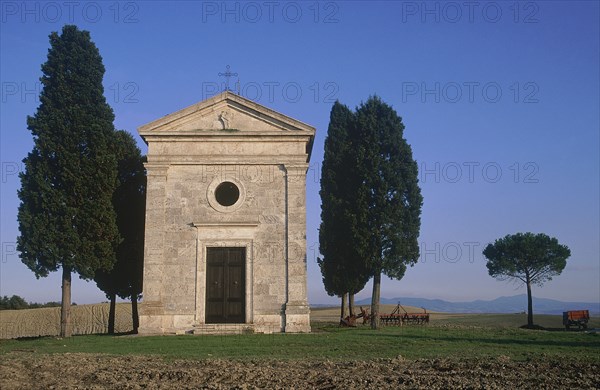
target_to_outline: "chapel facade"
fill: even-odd
[[[260,332],[310,332],[310,323],[306,284],[306,176],[315,133],[315,128],[226,90],[221,94],[141,126],[138,131],[148,146],[147,163],[147,190],[144,262],[143,301],[140,307],[140,334],[224,332],[237,330]]]

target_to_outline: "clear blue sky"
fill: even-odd
[[[40,2],[2,1],[1,8],[1,232],[0,295],[17,294],[34,301],[60,300],[60,282],[58,273],[39,281],[20,261],[13,248],[18,233],[17,216],[19,179],[16,174],[33,143],[25,119],[36,111],[41,64],[46,60],[49,33],[72,23],[90,32],[105,61],[105,95],[116,114],[116,127],[134,133],[144,152],[145,148],[135,128],[213,95],[227,64],[240,76],[241,94],[271,108],[315,126],[317,130],[307,188],[308,290],[311,303],[338,302],[325,294],[316,262],[320,216],[319,175],[331,105],[336,98],[353,108],[374,93],[393,106],[404,119],[406,136],[421,168],[421,185],[424,198],[421,235],[422,258],[401,281],[383,280],[382,296],[412,296],[453,300],[488,299],[525,292],[517,285],[497,281],[488,276],[481,250],[495,239],[514,232],[546,232],[571,248],[572,254],[562,275],[533,292],[535,296],[567,300],[600,301],[599,114],[599,3],[595,1],[424,2],[136,2]],[[94,285],[75,279],[73,297],[78,304],[106,299]],[[370,296],[370,285],[358,297]]]

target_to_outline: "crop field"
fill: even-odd
[[[313,334],[254,334],[219,336],[211,335],[152,336],[148,337],[95,335],[76,336],[66,339],[47,337],[0,341],[0,388],[92,388],[323,388],[537,388],[600,388],[600,334],[593,332],[566,332],[560,328],[560,316],[539,316],[539,322],[553,330],[545,331],[518,329],[525,318],[521,315],[455,315],[435,313],[427,326],[390,326],[374,332],[364,325],[354,328],[338,328],[334,322],[338,315],[337,309],[314,309],[313,314]],[[598,326],[596,317],[590,326]]]
[[[46,336],[58,336],[60,332],[60,307],[17,310],[0,310],[0,339]],[[108,328],[109,303],[100,304],[76,305],[71,307],[72,325],[73,333],[77,335],[106,333]],[[118,303],[116,307],[115,332],[121,333],[132,331],[131,303]]]

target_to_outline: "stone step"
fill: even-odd
[[[245,334],[254,333],[254,326],[251,324],[198,324],[193,327],[192,334],[197,335],[226,335]]]

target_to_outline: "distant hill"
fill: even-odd
[[[403,305],[427,308],[427,310],[451,313],[516,313],[525,311],[527,307],[527,294],[522,294],[513,296],[500,297],[496,299],[487,301],[483,300],[478,300],[467,302],[449,302],[444,300],[438,299],[410,298],[406,297],[388,298],[381,298],[381,304],[396,304],[399,302]],[[535,314],[562,314],[563,311],[585,309],[589,310],[591,315],[596,315],[600,314],[600,302],[566,302],[550,299],[533,297],[533,309]],[[361,305],[370,304],[371,298],[356,301],[356,305]]]

